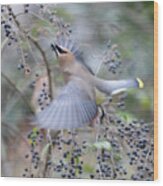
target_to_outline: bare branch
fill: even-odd
[[[40,52],[43,58],[44,62],[46,66],[47,73],[49,82],[49,88],[50,96],[51,96],[50,98],[52,101],[53,97],[52,82],[51,77],[51,72],[49,64],[44,51],[42,49],[39,43],[34,39],[30,36],[28,36],[28,38],[35,46]]]

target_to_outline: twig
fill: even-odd
[[[43,58],[44,62],[46,66],[47,73],[49,82],[49,88],[50,96],[51,96],[50,98],[52,101],[53,97],[52,82],[51,77],[51,72],[48,61],[46,57],[45,53],[42,49],[38,42],[30,36],[28,36],[28,38],[35,46],[40,52]]]
[[[48,168],[48,162],[51,158],[52,150],[52,143],[49,142],[50,144],[48,148],[47,157],[46,155],[45,165],[43,173],[43,176],[45,179],[46,175]]]
[[[45,161],[45,165],[43,171],[43,177],[46,177],[46,175],[48,168],[48,162],[51,158],[52,154],[52,150],[54,149],[54,146],[51,140],[49,143],[50,145],[48,147],[48,151]],[[60,131],[59,131],[55,133],[54,138],[55,138],[59,135]]]

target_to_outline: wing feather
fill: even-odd
[[[42,128],[55,129],[55,130],[64,129],[70,129],[79,128],[84,126],[92,121],[95,116],[97,112],[97,108],[94,100],[91,99],[88,94],[87,91],[81,88],[82,84],[78,84],[80,82],[73,80],[66,85],[65,86],[58,97],[56,97],[56,99],[52,101],[50,105],[42,111],[36,116],[38,125]]]

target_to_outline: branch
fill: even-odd
[[[49,84],[49,88],[50,96],[51,96],[50,98],[52,101],[53,97],[52,82],[51,76],[51,72],[49,64],[44,51],[42,49],[38,42],[30,36],[28,36],[28,38],[35,46],[40,52],[42,56],[46,67],[48,78]]]

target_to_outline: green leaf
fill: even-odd
[[[118,112],[119,117],[124,121],[128,123],[132,121],[133,119],[133,115],[127,112],[123,112],[122,111]]]
[[[36,127],[35,127],[31,130],[35,133],[36,133],[40,130]]]
[[[84,166],[83,164],[83,168],[84,172],[89,173],[93,173],[94,172],[94,168],[90,165],[89,164],[85,164]]]
[[[114,157],[115,162],[116,161],[120,161],[121,160],[121,156],[119,154],[115,154]]]

